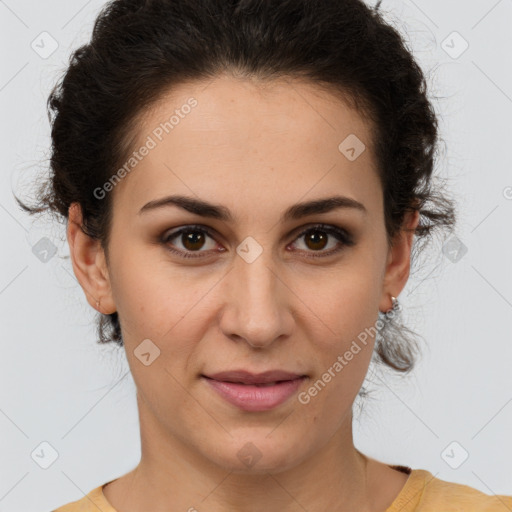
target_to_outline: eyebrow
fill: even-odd
[[[150,201],[141,208],[138,213],[140,215],[147,212],[166,207],[172,206],[176,206],[196,215],[228,222],[232,222],[236,219],[227,207],[211,203],[195,198],[179,195],[172,195],[165,197]],[[345,196],[338,195],[330,197],[295,204],[288,208],[281,217],[282,222],[299,219],[310,215],[327,213],[339,209],[355,209],[367,215],[367,211],[364,205],[354,199]]]

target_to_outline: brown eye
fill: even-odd
[[[204,255],[202,253],[215,248],[216,244],[211,233],[203,227],[195,226],[188,226],[167,234],[162,237],[161,242],[172,252],[186,258],[191,257],[199,257]],[[212,240],[208,248],[208,239]]]
[[[205,233],[196,231],[190,232],[183,232],[181,235],[181,241],[183,246],[188,250],[194,251],[202,248],[204,244],[205,240]]]
[[[320,257],[332,255],[340,251],[346,246],[351,246],[355,244],[351,234],[345,230],[335,226],[325,225],[317,225],[304,230],[295,240],[303,239],[303,247],[298,247],[299,251],[306,253],[308,257]],[[207,256],[204,254],[216,249],[216,247],[216,243],[213,235],[207,228],[200,226],[185,226],[173,232],[166,234],[161,238],[161,243],[171,252],[183,258],[189,258]],[[220,253],[226,249],[217,249]],[[211,240],[209,247],[208,240]]]
[[[316,257],[329,256],[340,251],[346,246],[353,246],[355,242],[351,235],[346,231],[335,226],[323,225],[316,225],[305,230],[295,239],[297,240],[304,239],[303,247],[299,247],[300,250],[309,253],[307,256]],[[324,250],[327,246],[329,250]],[[314,254],[315,252],[320,254]]]
[[[317,230],[313,230],[308,233],[305,237],[305,242],[308,247],[313,250],[320,250],[324,249],[327,244],[328,240],[328,235],[321,231]]]

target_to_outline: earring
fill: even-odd
[[[387,315],[390,315],[391,313],[396,311],[400,309],[400,305],[398,299],[395,297],[391,295],[392,305],[392,307],[384,313]]]

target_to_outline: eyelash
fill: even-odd
[[[338,247],[329,251],[318,254],[311,254],[307,256],[312,258],[327,257],[339,252],[345,247],[353,246],[355,243],[350,233],[345,230],[331,225],[317,224],[308,227],[298,234],[295,239],[296,240],[313,231],[321,231],[333,236],[341,243]],[[169,246],[169,241],[176,238],[180,235],[184,233],[196,232],[205,234],[214,239],[214,234],[210,229],[199,225],[189,225],[171,233],[164,235],[161,239],[161,243],[165,245],[170,252],[184,258],[195,258],[204,256],[195,253],[208,252],[206,251],[188,251],[176,250]]]

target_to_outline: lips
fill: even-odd
[[[216,373],[202,376],[210,388],[226,401],[242,410],[253,412],[264,411],[277,407],[287,401],[297,390],[307,376],[296,373],[279,370],[274,370],[256,374],[243,370],[236,370]]]
[[[259,374],[254,374],[244,370],[237,370],[233,371],[229,371],[221,372],[204,376],[218,381],[236,383],[258,385],[266,385],[283,381],[295,380],[304,376],[300,374],[278,370],[267,371]]]

